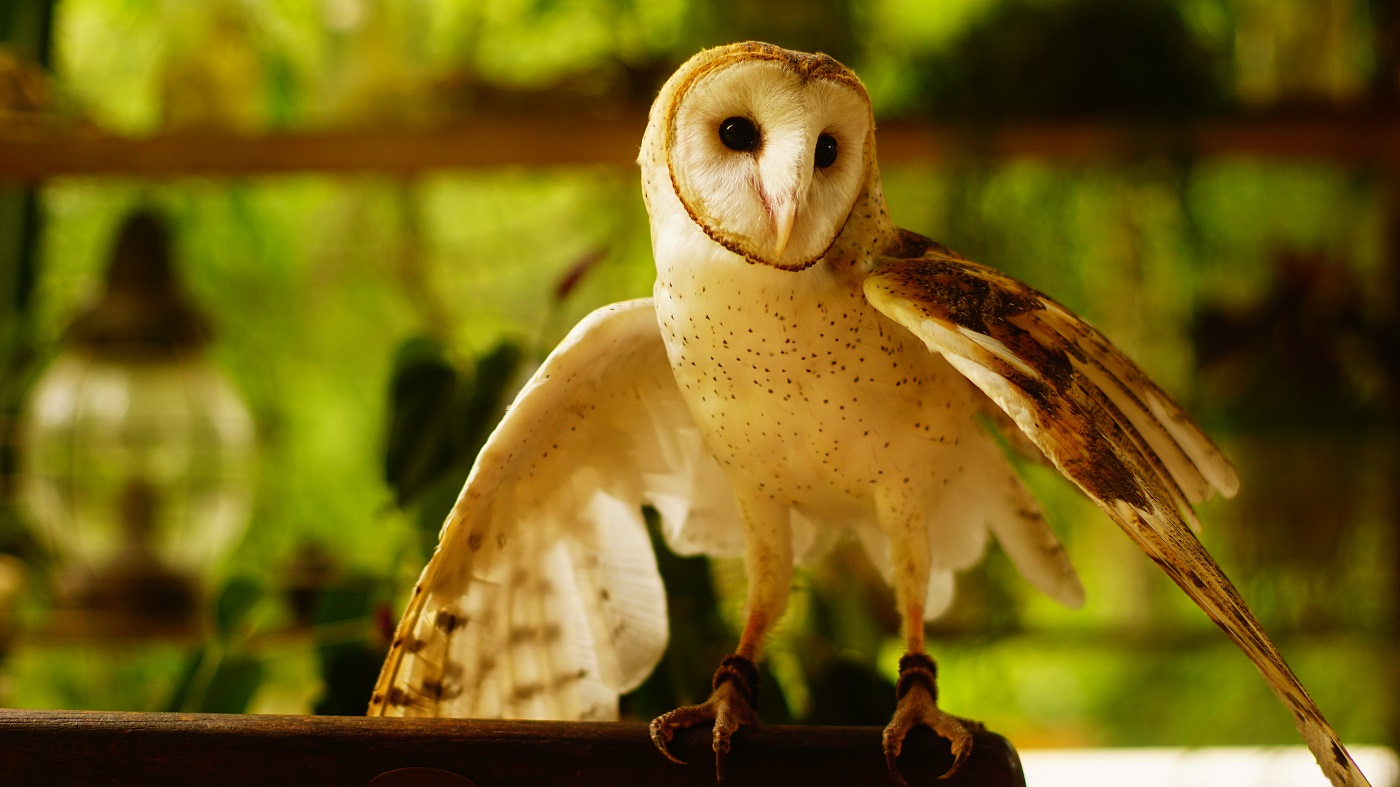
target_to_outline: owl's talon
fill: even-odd
[[[684,725],[671,725],[670,719],[681,711],[698,706],[690,706],[669,712],[652,720],[649,726],[651,738],[654,744],[665,757],[674,763],[681,765],[687,765],[685,761],[678,758],[669,751],[668,744],[674,735],[674,731]]]
[[[703,704],[681,707],[653,719],[649,726],[653,742],[665,757],[678,764],[687,764],[669,752],[668,745],[676,731],[706,722],[713,722],[712,748],[715,754],[717,782],[723,783],[725,767],[733,733],[743,724],[757,724],[757,716],[754,709],[757,703],[757,671],[750,660],[733,654],[724,660],[714,676],[712,695]]]
[[[905,787],[909,784],[900,771],[897,764],[897,759],[900,749],[899,742],[895,742],[892,748],[886,741],[885,754],[886,762],[889,774],[893,782],[901,787]]]
[[[937,735],[950,741],[954,761],[940,779],[948,779],[963,765],[972,750],[973,740],[970,729],[980,729],[982,724],[946,714],[937,707],[936,668],[931,658],[924,654],[909,654],[901,659],[899,680],[896,685],[897,706],[891,721],[883,733],[882,740],[887,766],[894,781],[900,785],[908,784],[898,769],[897,760],[907,733],[917,725],[929,726]]]

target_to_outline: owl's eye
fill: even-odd
[[[737,116],[727,118],[720,124],[718,132],[721,142],[729,149],[742,152],[751,151],[758,147],[760,139],[758,130],[752,121],[746,118]]]
[[[815,150],[815,162],[817,167],[826,168],[832,165],[836,160],[838,151],[837,140],[831,134],[821,134],[818,138]]]

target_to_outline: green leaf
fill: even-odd
[[[210,649],[202,645],[191,650],[185,661],[179,677],[164,708],[164,712],[177,712],[190,710],[186,706],[202,664],[208,656]]]
[[[365,626],[358,635],[342,636],[327,636],[325,632],[335,630],[333,624],[359,620],[370,621],[379,596],[377,586],[370,581],[326,588],[321,594],[315,621],[322,634],[318,654],[324,691],[314,706],[315,713],[323,715],[363,715],[385,654],[382,649],[372,648],[368,641],[369,625]]]
[[[262,680],[265,667],[260,659],[246,654],[227,654],[222,649],[202,646],[191,651],[180,679],[166,705],[167,712],[228,713],[245,713]]]
[[[198,705],[192,711],[206,713],[242,713],[246,712],[257,689],[263,680],[264,666],[261,660],[248,655],[230,655],[221,660]]]
[[[403,507],[451,461],[452,447],[448,441],[448,427],[460,388],[464,386],[456,367],[451,363],[441,345],[430,339],[415,336],[397,349],[390,385],[390,415],[384,455],[385,479],[394,491],[396,502]]]
[[[386,653],[370,647],[367,642],[354,642],[323,648],[320,655],[321,673],[324,690],[314,707],[314,712],[319,715],[363,715]]]
[[[232,638],[237,629],[246,621],[251,611],[263,595],[263,590],[258,583],[247,577],[233,577],[221,590],[215,603],[215,620],[216,634],[219,639],[226,641]]]

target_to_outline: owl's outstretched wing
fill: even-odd
[[[1290,712],[1318,762],[1335,785],[1368,785],[1338,738],[1226,576],[1192,533],[1190,505],[1216,491],[1231,496],[1239,486],[1234,470],[1205,434],[1131,361],[1088,324],[1042,294],[990,268],[970,262],[921,237],[906,232],[893,256],[880,259],[864,283],[865,296],[876,309],[904,326],[951,363],[994,401],[1063,473],[1106,512],[1162,568],[1251,659]]]
[[[650,298],[599,308],[576,327],[531,378],[483,448],[443,528],[438,547],[414,589],[370,702],[369,715],[503,718],[614,719],[619,695],[641,683],[662,655],[668,636],[664,593],[640,507],[656,506],[673,544],[707,538],[695,547],[724,552],[724,538],[740,539],[737,508],[717,462],[710,456],[676,388]]]

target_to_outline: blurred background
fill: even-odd
[[[764,4],[693,0],[8,0],[0,9],[0,704],[10,707],[361,714],[404,599],[478,448],[522,379],[578,318],[602,303],[649,294],[653,265],[633,160],[652,95],[677,64],[704,46],[751,38],[835,55],[860,73],[876,106],[883,177],[895,221],[1046,290],[1110,335],[1201,420],[1240,467],[1241,496],[1203,506],[1204,537],[1333,723],[1350,743],[1400,744],[1396,406],[1400,401],[1400,11],[1384,0],[786,0]],[[1127,539],[1051,470],[1024,468],[1086,581],[1087,607],[1070,612],[1033,592],[998,551],[959,579],[958,603],[930,632],[946,709],[984,721],[1023,748],[1298,743],[1291,721],[1246,659]],[[856,549],[805,569],[766,666],[765,721],[883,725],[890,715],[898,642],[890,594]],[[739,566],[677,557],[660,547],[673,613],[673,652],[623,709],[637,719],[704,697],[715,662],[734,644],[744,584]]]

